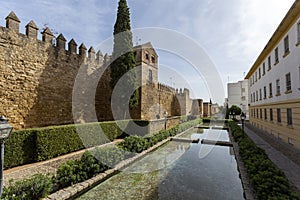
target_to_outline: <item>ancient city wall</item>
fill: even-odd
[[[16,130],[20,129],[64,124],[114,120],[111,110],[110,67],[111,58],[107,53],[104,57],[100,51],[96,53],[93,47],[87,49],[84,44],[78,46],[73,38],[68,43],[61,33],[56,39],[49,28],[39,30],[33,20],[26,25],[25,34],[20,33],[20,20],[12,11],[6,18],[6,27],[0,27],[0,115],[5,115]],[[146,70],[137,76],[145,85],[139,89],[140,95],[140,102],[138,107],[130,110],[130,114],[126,118],[151,120],[164,118],[164,113],[168,112],[168,117],[172,116],[189,115],[192,105],[188,90],[178,91],[171,87],[158,83],[157,77],[157,62],[158,58],[150,42],[139,47],[135,47],[137,60],[137,64],[145,61]],[[42,40],[37,39],[40,30],[42,35]],[[149,81],[149,69],[152,73]]]
[[[79,67],[85,64],[86,68],[96,69],[101,66],[102,55],[99,52],[96,57],[93,47],[88,52],[88,57],[86,57],[87,49],[83,43],[79,48],[79,54],[77,51],[77,43],[72,39],[67,45],[64,36],[60,34],[53,43],[54,36],[48,27],[42,33],[42,40],[38,40],[37,37],[39,30],[33,21],[29,22],[26,28],[26,34],[19,33],[19,27],[20,21],[13,12],[6,18],[6,27],[0,27],[0,114],[6,116],[15,129],[73,123],[72,108],[72,94],[73,86]]]

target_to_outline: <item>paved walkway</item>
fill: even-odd
[[[284,143],[279,141],[272,136],[248,124],[245,127],[245,132],[260,148],[264,149],[270,159],[276,166],[284,172],[286,176],[289,180],[295,187],[300,194],[300,158],[299,153],[300,151]]]
[[[21,180],[25,178],[27,178],[33,175],[38,173],[43,174],[49,174],[54,175],[61,164],[66,162],[69,160],[75,160],[80,159],[82,155],[87,149],[85,149],[78,151],[74,152],[64,155],[45,161],[20,166],[5,170],[4,171],[3,180],[4,178],[3,185],[7,186],[9,182],[9,180]],[[122,141],[121,139],[117,139],[112,142],[101,145],[97,147],[103,147],[116,144]]]

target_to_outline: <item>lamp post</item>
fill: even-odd
[[[165,131],[167,128],[167,118],[168,114],[166,110],[164,113],[165,123]]]
[[[244,123],[246,116],[244,113],[245,112],[242,112],[240,117],[241,117],[242,125],[243,139],[244,137]]]
[[[3,116],[1,116],[0,119],[0,141],[1,145],[0,154],[0,168],[1,166],[0,173],[0,197],[2,196],[3,188],[3,173],[4,155],[4,145],[5,139],[7,139],[12,131],[13,127],[9,125],[7,119]]]

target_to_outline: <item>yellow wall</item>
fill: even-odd
[[[251,107],[250,114],[250,123],[256,127],[261,129],[272,135],[277,138],[281,138],[281,140],[287,143],[289,138],[292,138],[294,141],[294,147],[300,150],[300,100],[290,101],[280,102],[272,104],[256,106]],[[292,118],[293,122],[292,126],[287,126],[287,108],[292,108]],[[277,123],[277,108],[281,108],[281,123]],[[259,113],[257,119],[255,110],[255,117],[252,116],[253,109],[258,109]],[[270,108],[274,109],[273,110],[273,122],[270,121]],[[265,120],[264,109],[267,108],[267,120]],[[260,119],[260,109],[262,109],[262,119]]]

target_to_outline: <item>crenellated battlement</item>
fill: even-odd
[[[20,33],[20,20],[12,10],[6,18],[5,17],[6,23],[6,27],[0,26],[1,30],[0,35],[7,35],[7,37],[3,36],[0,41],[0,44],[5,43],[4,38],[17,38],[14,40],[18,40],[18,37],[23,44],[18,44],[23,46],[30,45],[35,45],[39,44],[49,48],[50,45],[56,51],[60,53],[57,53],[58,58],[60,55],[65,56],[72,57],[76,56],[79,60],[101,66],[104,62],[104,58],[100,50],[96,53],[94,48],[90,47],[88,51],[84,43],[83,43],[77,48],[77,44],[73,38],[67,43],[66,39],[62,33],[57,36],[56,38],[48,26],[41,32],[42,40],[38,40],[39,33],[39,29],[34,21],[32,19],[25,27],[25,34]],[[10,43],[8,40],[6,43]],[[67,49],[65,48],[67,44]],[[65,59],[69,60],[70,58]]]
[[[181,87],[180,89],[176,89],[176,95],[185,95],[189,96],[189,89],[185,88],[182,89]]]
[[[169,86],[161,83],[158,83],[158,90],[162,92],[170,92],[175,94],[175,88]]]

